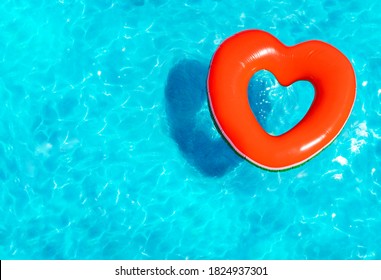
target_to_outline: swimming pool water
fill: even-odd
[[[0,259],[381,259],[381,33],[381,2],[377,0],[335,1],[295,1],[131,0],[59,0],[55,1],[5,0],[0,3],[0,166]],[[357,78],[357,99],[351,116],[339,137],[323,152],[300,167],[284,172],[270,172],[260,169],[237,156],[221,138],[214,126],[207,107],[205,82],[210,59],[221,41],[242,29],[264,29],[289,45],[312,39],[324,40],[340,49],[353,64]],[[287,89],[277,86],[275,77],[254,78],[249,88],[251,107],[262,125],[277,134],[300,118],[300,108],[309,108],[308,85],[297,85]]]

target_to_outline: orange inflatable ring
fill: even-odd
[[[290,47],[284,45],[269,33],[257,30],[249,30],[238,33],[224,41],[217,50],[211,62],[208,79],[208,91],[210,107],[215,120],[222,133],[234,149],[241,155],[253,163],[265,169],[276,170],[288,169],[301,164],[310,159],[330,144],[341,131],[351,112],[354,103],[356,83],[354,71],[350,62],[341,52],[329,44],[319,41],[309,41]],[[273,73],[281,85],[288,86],[297,81],[304,80],[311,82],[315,90],[315,96],[309,111],[297,125],[287,132],[279,136],[269,135],[259,124],[251,110],[249,103],[247,90],[250,79],[258,70],[267,70]]]

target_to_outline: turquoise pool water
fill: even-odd
[[[0,182],[0,259],[381,259],[381,13],[381,2],[377,0],[335,1],[295,1],[129,0],[59,0],[55,1],[5,0],[0,3]],[[284,172],[267,172],[239,158],[221,138],[211,119],[206,102],[205,81],[210,59],[221,41],[239,31],[252,28],[266,30],[289,45],[311,39],[323,40],[339,48],[353,64],[357,78],[357,99],[351,116],[339,137],[319,155],[300,167]],[[313,91],[305,82],[286,89],[278,86],[273,76],[263,73],[252,79],[249,89],[250,101],[254,112],[263,126],[271,132],[279,133],[299,120],[311,101]]]

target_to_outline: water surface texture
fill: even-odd
[[[0,259],[381,259],[381,13],[381,0],[252,1],[178,0],[3,0],[0,6]],[[269,172],[251,164],[235,154],[221,137],[213,122],[208,109],[205,84],[209,63],[216,49],[224,39],[244,29],[260,29],[270,32],[288,45],[312,39],[324,40],[340,49],[353,64],[357,79],[357,98],[352,114],[342,132],[328,148],[302,166],[285,172]],[[304,84],[284,89],[277,84],[274,77],[263,75],[252,79],[249,88],[250,104],[260,123],[270,132],[279,133],[299,119],[311,101],[311,88]]]

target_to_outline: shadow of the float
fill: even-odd
[[[243,160],[240,157],[217,131],[208,107],[207,96],[207,84],[208,66],[196,60],[184,59],[173,66],[168,75],[165,91],[166,109],[167,117],[171,135],[176,142],[184,157],[204,175],[216,177],[221,176],[235,167]],[[264,84],[260,82],[254,82],[252,81],[249,86],[249,91],[253,91],[257,94],[249,94],[250,105],[259,122],[264,125],[266,114],[271,108],[269,103],[262,104],[263,94],[257,93],[265,93]]]

